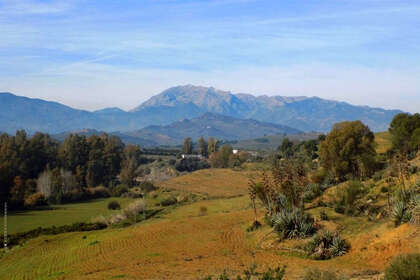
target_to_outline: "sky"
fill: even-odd
[[[119,107],[127,110],[135,107],[152,96],[172,86],[190,84],[208,86],[237,93],[249,93],[257,95],[312,96],[349,102],[353,104],[404,110],[410,112],[420,112],[420,0],[271,0],[99,0],[0,0],[0,92],[7,91],[19,95],[61,102],[76,108],[94,110],[106,107]]]

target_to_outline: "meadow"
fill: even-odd
[[[11,234],[31,230],[40,227],[46,227],[68,225],[77,222],[90,222],[94,218],[100,215],[109,215],[116,212],[108,209],[107,206],[110,201],[118,201],[122,207],[128,205],[134,199],[128,198],[103,198],[84,202],[58,205],[52,205],[44,210],[36,210],[16,212],[12,212],[8,214],[8,232]],[[3,228],[4,220],[1,218],[0,223],[1,228]]]

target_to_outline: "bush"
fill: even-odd
[[[337,196],[335,201],[335,205],[334,210],[338,213],[349,215],[354,215],[361,211],[360,210],[357,204],[357,200],[361,198],[364,192],[364,186],[361,182],[357,181],[350,181],[347,185],[341,188],[337,192]]]
[[[320,196],[321,196],[324,191],[324,188],[319,184],[309,184],[306,188],[303,197],[304,202],[310,202],[314,199]]]
[[[190,172],[202,169],[210,168],[210,166],[207,161],[202,160],[197,158],[184,158],[186,159],[182,159],[175,164],[175,169],[178,171],[183,172],[185,171]]]
[[[260,222],[256,220],[257,221],[255,221],[247,228],[247,232],[251,232],[256,230],[260,228],[262,226]]]
[[[31,195],[25,199],[24,204],[25,208],[32,208],[40,206],[47,205],[47,201],[44,195],[44,194],[38,192]]]
[[[341,238],[338,233],[332,233],[328,231],[322,231],[314,236],[305,246],[305,250],[308,255],[309,256],[315,259],[321,260],[328,259],[346,254],[350,248],[349,244],[346,240]]]
[[[199,210],[199,215],[202,216],[207,215],[207,207],[205,206],[201,206]]]
[[[282,208],[278,214],[276,214],[272,220],[274,231],[279,235],[281,239],[303,238],[312,235],[315,231],[314,220],[310,214],[306,213],[301,209],[297,208],[289,209],[291,208]]]
[[[303,279],[304,280],[339,280],[344,279],[346,278],[340,277],[339,277],[333,272],[326,271],[322,271],[317,268],[313,269],[307,270]]]
[[[320,214],[320,219],[324,221],[330,220],[329,219],[329,218],[325,211],[321,211]]]
[[[398,256],[392,261],[388,267],[385,272],[385,280],[420,280],[420,254],[416,254],[402,255]]]
[[[108,204],[108,209],[113,210],[117,210],[121,209],[121,208],[120,204],[116,201],[110,201]]]
[[[164,199],[163,199],[160,204],[163,206],[168,206],[173,205],[177,203],[177,199],[173,197],[169,197]]]
[[[318,168],[311,176],[311,181],[316,184],[320,184],[325,182],[327,178],[328,174],[327,170],[323,168]]]
[[[112,188],[111,192],[112,196],[117,197],[121,197],[121,196],[129,191],[129,188],[125,185],[119,185],[117,186],[113,188]]]
[[[139,186],[143,192],[149,192],[153,191],[157,189],[155,185],[151,182],[147,181],[144,181],[140,183]]]
[[[145,211],[145,205],[143,201],[139,200],[138,200],[131,203],[125,208],[124,207],[123,213],[124,213],[126,217],[130,218],[131,217],[136,217],[136,216],[144,211]]]
[[[256,272],[256,265],[250,268],[251,269],[243,271],[244,278],[241,277],[243,276],[238,275],[234,278],[230,278],[226,271],[225,271],[216,278],[216,280],[243,280],[248,280],[252,279],[259,280],[282,280],[285,274],[286,270],[286,266],[274,268],[275,269],[269,268],[267,270],[263,272]],[[210,276],[209,276],[204,279],[207,280],[211,280],[214,279]]]
[[[86,191],[87,194],[90,199],[97,198],[107,198],[111,196],[110,191],[106,188],[103,186],[100,186],[92,188],[87,188]]]

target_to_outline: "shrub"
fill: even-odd
[[[385,272],[385,280],[420,280],[420,254],[416,254],[402,255],[398,256],[392,261],[388,267]]]
[[[121,208],[120,204],[116,201],[110,201],[108,204],[108,209],[113,210],[117,210],[121,209]]]
[[[47,201],[44,195],[44,194],[37,192],[39,193],[35,193],[27,197],[24,202],[24,206],[27,208],[33,208],[39,206],[47,205]]]
[[[251,232],[256,230],[260,228],[262,226],[260,222],[256,220],[257,221],[255,221],[247,228],[247,232]]]
[[[202,169],[210,168],[210,166],[207,161],[202,160],[197,158],[184,158],[186,159],[182,159],[175,164],[175,169],[178,171],[183,172],[185,171],[190,172]]]
[[[125,208],[123,209],[123,213],[124,213],[126,217],[136,217],[136,216],[144,211],[145,211],[145,205],[143,201],[139,200],[138,200],[131,203]]]
[[[125,185],[119,185],[117,186],[113,188],[112,188],[111,192],[112,196],[116,197],[120,197],[121,196],[129,191],[129,188]]]
[[[205,206],[201,206],[199,210],[199,215],[202,216],[206,215],[207,213],[207,207]]]
[[[306,188],[303,197],[304,202],[310,202],[314,199],[322,195],[324,188],[319,184],[309,184]]]
[[[341,188],[337,192],[337,197],[335,201],[335,205],[334,210],[338,213],[350,215],[355,215],[360,210],[357,204],[357,200],[361,198],[364,192],[364,187],[362,183],[358,181],[350,181],[347,185]]]
[[[329,219],[329,218],[325,211],[321,211],[320,214],[320,219],[324,221],[330,220]]]
[[[304,280],[339,280],[344,279],[346,278],[340,277],[336,274],[336,273],[328,271],[322,271],[317,268],[313,269],[307,270],[303,279]]]
[[[110,191],[106,188],[103,186],[100,186],[92,188],[88,188],[87,187],[86,192],[91,199],[94,198],[107,198],[111,196]]]
[[[140,183],[139,186],[143,192],[149,192],[153,191],[157,189],[155,185],[151,182],[147,181],[144,181]]]
[[[286,208],[282,208],[279,213],[275,215],[273,219],[273,223],[274,231],[279,235],[281,239],[303,238],[312,235],[315,231],[314,220],[310,214],[306,213],[300,208],[292,208],[294,209]]]
[[[311,176],[311,181],[316,184],[320,184],[325,182],[327,178],[328,174],[327,170],[323,168],[318,168]]]
[[[283,267],[271,268],[263,272],[256,272],[256,265],[255,265],[248,270],[243,271],[244,279],[240,274],[233,278],[230,278],[226,271],[225,271],[216,278],[216,280],[248,280],[252,279],[259,280],[282,280],[284,276],[286,271],[286,267],[284,265]],[[204,279],[207,280],[211,280],[214,279],[210,276],[209,276]]]
[[[383,178],[384,176],[384,172],[385,174],[384,170],[380,170],[380,171],[375,172],[373,176],[372,177],[375,182],[377,182]]]
[[[177,203],[177,199],[173,197],[169,197],[164,199],[163,199],[160,204],[163,206],[168,206],[173,205]]]
[[[322,231],[314,236],[305,246],[305,250],[308,255],[309,256],[315,259],[321,260],[328,259],[346,254],[350,248],[349,244],[346,240],[341,238],[338,233],[332,233],[328,231]]]

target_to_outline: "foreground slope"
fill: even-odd
[[[261,267],[287,265],[287,279],[299,279],[307,267],[318,267],[322,269],[329,269],[350,275],[356,280],[360,276],[376,275],[382,271],[392,257],[399,253],[415,252],[420,250],[419,229],[413,226],[405,225],[395,228],[388,224],[374,224],[364,219],[337,216],[333,222],[345,226],[347,230],[342,236],[352,239],[352,250],[345,256],[326,261],[317,261],[304,258],[289,249],[292,245],[286,242],[278,243],[270,228],[266,227],[254,233],[246,233],[245,228],[249,225],[252,214],[246,197],[201,201],[191,205],[182,206],[161,218],[125,229],[116,229],[85,233],[72,233],[55,236],[44,236],[30,241],[21,248],[15,248],[1,259],[0,268],[0,279],[202,279],[208,275],[217,275],[226,269],[230,273],[238,273],[255,263]],[[199,214],[200,207],[206,207],[209,212],[203,216]]]
[[[92,232],[62,234],[54,236],[43,236],[29,241],[22,247],[16,247],[1,256],[0,263],[0,279],[202,279],[208,275],[217,275],[226,270],[230,274],[237,274],[256,263],[261,269],[281,265],[287,265],[286,279],[301,279],[307,268],[314,267],[347,275],[354,279],[377,279],[392,258],[401,253],[420,252],[420,228],[406,224],[396,228],[389,220],[370,220],[366,217],[351,217],[336,213],[330,208],[318,207],[308,210],[317,218],[321,210],[326,211],[330,219],[320,222],[323,227],[329,229],[339,229],[341,235],[351,242],[351,249],[346,255],[325,261],[311,260],[302,255],[296,245],[303,244],[304,240],[289,240],[280,242],[269,226],[265,225],[257,231],[249,233],[245,230],[253,220],[253,213],[247,195],[230,197],[232,191],[238,195],[246,193],[247,187],[246,181],[241,181],[232,176],[241,175],[246,178],[244,171],[232,171],[223,175],[221,170],[216,169],[210,174],[201,171],[169,180],[165,187],[181,188],[202,194],[206,193],[212,198],[170,208],[160,216],[125,229],[110,229]],[[215,181],[211,184],[211,175],[223,178],[233,177],[232,184]],[[263,212],[261,208],[258,212],[258,220],[263,221]],[[228,195],[219,196],[225,190]]]

